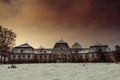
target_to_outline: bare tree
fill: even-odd
[[[1,26],[0,27],[0,53],[9,53],[12,49],[15,44],[16,35],[13,31],[8,29]]]

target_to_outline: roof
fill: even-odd
[[[70,48],[67,42],[66,42],[61,39],[61,40],[56,43],[54,47],[54,48],[58,48],[69,49]]]
[[[77,42],[75,42],[72,46],[72,48],[81,48],[82,46]]]
[[[60,40],[56,43],[68,43],[66,42],[61,39],[62,40]]]
[[[21,45],[14,47],[17,48],[34,48],[27,43],[24,44],[21,44]]]
[[[110,47],[107,45],[96,45],[94,46],[90,46],[90,48],[94,48],[103,47]]]

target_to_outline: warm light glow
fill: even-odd
[[[89,47],[89,46],[94,44],[96,40],[104,44],[114,45],[119,44],[120,36],[119,38],[120,31],[119,24],[120,26],[119,19],[120,21],[119,9],[119,5],[120,1],[108,0],[102,0],[98,1],[90,0],[44,0],[0,0],[0,24],[4,27],[6,27],[13,30],[13,31],[17,33],[17,36],[16,45],[19,45],[23,43],[27,42],[31,45],[36,48],[40,47],[42,45],[43,47],[52,48],[56,42],[62,38],[71,45],[75,42],[79,42],[83,47]]]

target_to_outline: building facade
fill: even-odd
[[[116,61],[114,56],[114,52],[110,50],[110,48],[106,45],[99,45],[91,46],[88,48],[82,48],[82,46],[77,42],[70,47],[68,43],[62,40],[61,40],[57,42],[56,42],[53,48],[50,49],[44,48],[35,49],[27,43],[17,46],[13,49],[11,53],[5,55],[4,53],[4,55],[0,55],[0,60],[1,62],[10,63],[72,63],[89,62],[114,62]]]

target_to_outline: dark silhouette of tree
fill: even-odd
[[[120,46],[118,45],[116,45],[115,48],[115,54],[114,55],[117,62],[120,61]]]
[[[115,51],[119,51],[118,52],[120,51],[120,46],[118,45],[115,46]]]
[[[13,31],[8,29],[1,26],[0,27],[0,53],[9,53],[12,49],[15,44],[16,35]]]

